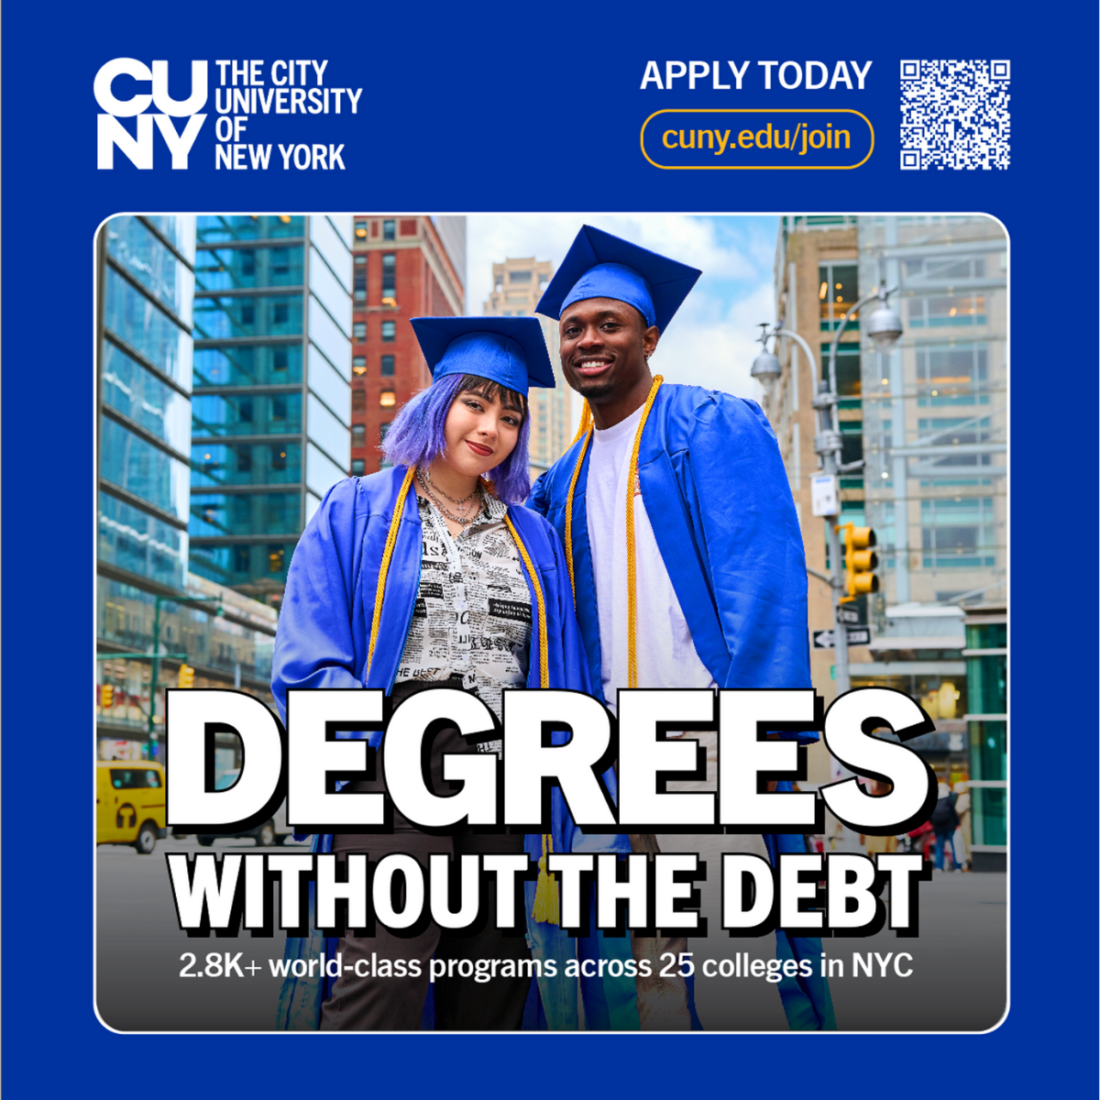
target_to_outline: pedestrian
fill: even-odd
[[[962,850],[965,855],[961,870],[968,871],[972,870],[970,851],[972,841],[970,808],[971,804],[970,785],[968,781],[960,780],[954,786],[953,790],[957,797],[955,809],[960,819],[960,824],[955,834],[955,850]]]
[[[381,688],[397,703],[415,691],[442,686],[473,692],[498,716],[504,688],[590,689],[560,542],[549,523],[518,504],[528,495],[529,386],[554,386],[554,377],[539,324],[534,318],[417,318],[412,323],[434,380],[395,417],[382,449],[391,467],[369,476],[341,481],[331,488],[300,538],[290,569],[275,644],[272,690],[284,718],[288,690],[298,688]],[[481,930],[446,931],[431,921],[414,935],[393,933],[378,922],[375,935],[311,935],[288,940],[288,958],[343,957],[340,975],[287,980],[279,1000],[279,1027],[284,1029],[405,1030],[420,1028],[431,988],[434,994],[434,1026],[439,1029],[505,1030],[519,1028],[528,1006],[532,954],[522,933],[507,935],[490,918]],[[569,852],[575,834],[567,814],[557,813],[548,837],[459,829],[443,835],[418,829],[395,808],[392,834],[339,834],[314,837],[313,852],[367,853],[374,861],[391,852],[411,853],[425,868],[431,854],[527,853],[535,862],[548,850]],[[632,983],[585,986],[587,1026],[637,1028]],[[428,768],[437,794],[443,794],[443,754],[501,751],[499,741],[470,744],[451,726],[431,741]],[[548,982],[542,988],[541,1015],[551,1027],[576,1026],[577,983]],[[535,920],[536,883],[526,885],[529,936],[539,955],[563,951],[564,933],[547,919]],[[481,960],[499,960],[502,976],[446,976],[429,985],[432,958],[471,965]],[[385,792],[385,740],[380,730],[368,736],[378,753],[375,778],[352,781],[352,792]],[[567,949],[629,953],[629,940],[600,940]],[[376,957],[391,961],[391,974],[374,976],[374,965],[355,966]],[[610,836],[601,850],[629,851],[627,838]],[[489,888],[486,911],[494,913],[495,901]]]
[[[959,865],[954,843],[954,835],[960,821],[956,808],[957,797],[945,781],[940,780],[938,787],[937,802],[929,820],[935,835],[935,870],[944,871],[946,849],[950,845],[952,860],[952,869],[958,869]]]
[[[567,453],[538,481],[529,504],[548,518],[562,536],[592,680],[612,710],[621,688],[810,688],[805,565],[799,524],[774,434],[758,405],[720,392],[668,383],[650,371],[650,360],[675,313],[700,276],[700,271],[586,225],[581,229],[536,309],[559,323],[561,364],[567,383],[585,399],[581,431]],[[819,977],[784,978],[778,988],[791,1027],[815,1030],[835,1027],[827,984]],[[774,863],[780,852],[805,852],[804,836],[800,834],[742,838]],[[777,956],[819,960],[820,942],[778,932]],[[818,735],[783,732],[777,736],[810,742]],[[648,851],[653,838],[634,841]]]

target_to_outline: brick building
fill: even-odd
[[[465,263],[466,219],[462,217],[359,215],[354,218],[351,474],[358,475],[376,472],[381,465],[380,445],[397,409],[430,383],[430,375],[409,321],[412,317],[462,315],[465,311]]]

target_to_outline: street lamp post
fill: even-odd
[[[900,318],[888,304],[888,297],[899,288],[877,288],[850,307],[837,328],[830,349],[828,365],[828,380],[820,383],[812,404],[818,414],[818,430],[814,438],[814,451],[820,457],[822,472],[835,480],[845,469],[841,462],[843,440],[839,429],[836,356],[841,336],[848,321],[860,308],[876,298],[880,304],[867,318],[865,330],[873,339],[879,352],[891,348],[902,333]],[[838,512],[826,517],[826,536],[831,568],[826,578],[832,590],[835,672],[838,695],[851,690],[847,630],[838,613],[845,586],[839,564],[841,557],[836,521],[839,517],[839,490],[835,495]],[[812,365],[815,360],[809,345],[798,333],[784,328],[782,320],[769,334],[764,324],[760,338],[764,350],[753,363],[751,375],[767,387],[780,376],[780,362],[766,347],[770,337],[794,340],[803,350]]]

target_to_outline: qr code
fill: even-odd
[[[1006,169],[1009,165],[1011,119],[1009,109],[1010,61],[952,61],[902,60],[901,65],[901,168],[906,170],[949,169],[983,170]]]

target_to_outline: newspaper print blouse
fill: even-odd
[[[424,497],[417,496],[423,531],[422,569],[418,596],[396,681],[447,682],[477,694],[500,719],[503,688],[526,686],[528,672],[532,618],[529,591],[515,543],[503,521],[508,506],[490,495],[483,513],[458,537],[452,536],[437,508]],[[479,743],[478,750],[501,752],[500,740]]]

